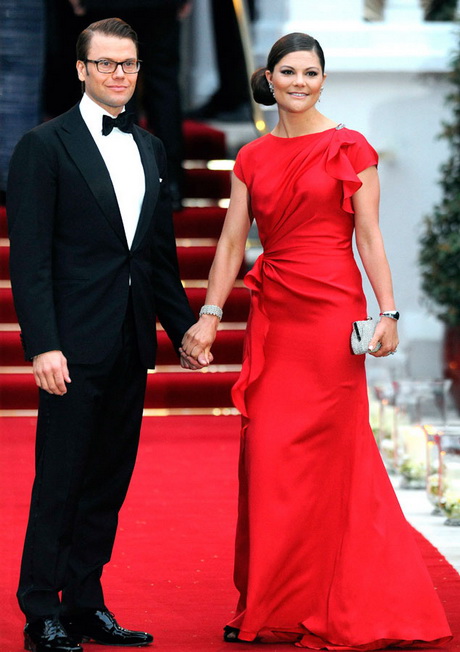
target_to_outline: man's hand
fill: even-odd
[[[36,383],[38,387],[51,394],[62,396],[67,392],[66,384],[71,382],[67,365],[67,361],[62,352],[56,350],[37,355],[33,359],[33,372]]]

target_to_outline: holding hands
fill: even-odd
[[[184,336],[182,341],[182,345],[179,350],[181,357],[181,365],[185,368],[198,369],[209,365],[213,360],[213,356],[211,352],[211,347],[216,337],[219,320],[217,316],[209,314],[202,314],[198,322],[191,327]]]

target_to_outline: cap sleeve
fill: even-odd
[[[357,175],[361,172],[369,167],[378,165],[378,155],[374,148],[370,145],[363,135],[358,132],[346,129],[339,129],[329,148],[326,164],[326,171],[334,178],[342,181],[343,185],[343,193],[342,208],[349,213],[354,213],[351,198],[356,191],[362,186],[362,182]]]
[[[247,185],[243,170],[243,160],[242,162],[243,157],[242,150],[240,150],[237,155],[233,171],[238,178],[240,180]]]

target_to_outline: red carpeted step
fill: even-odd
[[[200,207],[186,208],[174,214],[174,219],[175,233],[177,238],[219,238],[226,213],[226,209],[223,208],[217,207]]]
[[[171,372],[161,372],[148,374],[148,379],[145,405],[146,409],[150,408],[225,407],[232,407],[231,394],[231,388],[236,381],[239,374],[235,372]],[[37,409],[38,391],[32,373],[9,373],[0,375],[0,410],[33,410]]]
[[[189,247],[178,247],[178,255],[181,278],[186,279],[202,279],[207,278],[215,253],[216,248],[212,246],[193,246]],[[0,245],[0,280],[9,280],[9,245]],[[238,278],[243,277],[244,271],[242,267]]]
[[[7,222],[6,213],[6,207],[2,205],[1,207],[0,205],[0,238],[7,238],[8,236]]]
[[[183,128],[185,143],[185,159],[205,160],[226,158],[227,154],[226,142],[224,133],[200,122],[186,120],[183,124]]]
[[[0,280],[5,280],[9,279],[9,244],[0,245]]]
[[[203,123],[190,120],[183,121],[183,129],[185,144],[184,159],[202,160],[219,159],[226,158],[227,153],[225,133]],[[139,125],[143,128],[152,131],[149,127],[145,118],[140,118]]]
[[[32,373],[5,373],[0,375],[0,409],[5,410],[20,410],[29,409],[27,410],[37,409],[38,401],[38,391]]]
[[[231,388],[239,376],[238,372],[208,372],[191,372],[165,373],[157,373],[149,374],[146,395],[145,408],[163,408],[212,407],[233,407],[231,396]]]
[[[224,330],[219,332],[217,339],[213,346],[214,363],[222,365],[229,364],[241,364],[243,348],[244,330]],[[25,365],[24,354],[19,335],[19,331],[0,331],[0,366],[21,366]],[[160,330],[158,333],[158,342],[157,365],[173,365],[178,364],[178,357],[166,333]]]
[[[248,319],[250,300],[250,296],[249,291],[244,287],[233,289],[228,298],[224,308],[224,322],[244,322]],[[191,307],[197,315],[199,310],[204,303],[206,294],[206,288],[189,288],[186,290]]]
[[[17,318],[13,302],[12,293],[10,288],[0,288],[0,323],[17,323]]]
[[[215,253],[216,248],[211,246],[197,247],[178,247],[177,250],[181,279],[203,279],[207,278]]]
[[[240,287],[233,289],[227,300],[224,311],[224,321],[229,322],[234,321],[239,322],[246,321],[248,316],[249,310],[250,298],[249,291],[244,287]],[[11,288],[0,288],[0,323],[17,324],[17,318],[13,303]],[[199,310],[204,303],[206,294],[206,288],[186,288],[187,295],[190,303],[196,315],[198,314]]]
[[[181,238],[218,238],[221,232],[223,223],[226,213],[226,209],[216,206],[209,207],[196,207],[186,208],[174,214],[174,221],[176,237]],[[0,206],[0,238],[7,238],[8,234],[6,212],[5,206]]]
[[[215,199],[228,198],[230,195],[230,185],[231,173],[226,170],[210,170],[203,168],[186,170],[184,189],[184,196],[190,198],[206,198]]]
[[[244,330],[223,330],[218,333],[217,338],[213,345],[212,350],[214,357],[214,364],[224,365],[233,364],[240,364],[242,360],[243,350]],[[157,365],[171,365],[178,364],[178,358],[167,335],[164,331],[158,331],[158,342]],[[15,362],[0,362],[0,364],[19,364]],[[19,359],[17,353],[14,359]],[[13,359],[11,352],[8,356]],[[0,342],[2,342],[1,334],[0,332]]]
[[[24,354],[20,339],[19,330],[14,331],[0,331],[0,366],[20,366],[25,365]]]
[[[216,248],[212,246],[193,246],[189,247],[178,247],[178,255],[181,278],[186,279],[193,279],[198,278],[202,279],[207,278],[215,253]],[[0,280],[7,280],[9,277],[9,245],[0,245]],[[244,274],[244,269],[242,268],[239,275],[240,279]]]
[[[177,248],[180,272],[182,279],[207,279],[209,271],[215,255],[216,247],[210,246],[195,246],[185,247],[181,246]],[[242,278],[245,273],[245,268],[243,264],[237,278]]]

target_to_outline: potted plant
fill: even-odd
[[[449,159],[441,166],[441,179],[442,199],[434,208],[431,215],[425,218],[423,231],[420,240],[419,260],[421,268],[422,288],[427,298],[431,311],[446,325],[444,347],[444,372],[446,377],[452,379],[452,392],[457,408],[460,412],[460,49],[453,58],[449,79],[452,85],[452,90],[447,97],[448,103],[452,106],[453,114],[451,121],[443,124],[443,130],[440,137],[445,138],[449,144]]]

